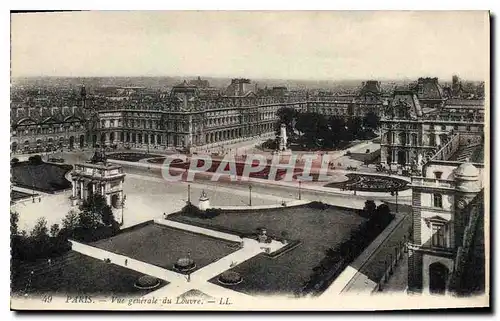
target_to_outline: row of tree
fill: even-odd
[[[301,145],[301,147],[312,149],[325,148],[325,149],[342,148],[350,142],[357,139],[362,140],[376,137],[374,131],[379,127],[380,121],[378,115],[372,112],[368,112],[364,117],[354,117],[346,118],[342,116],[328,116],[314,112],[301,112],[291,108],[285,107],[278,110],[277,115],[279,119],[276,124],[276,136],[279,140],[281,124],[285,124],[289,142]]]
[[[314,267],[311,275],[308,281],[304,283],[303,287],[298,295],[313,294],[318,294],[325,290],[331,283],[345,268],[349,264],[354,261],[377,236],[387,227],[394,217],[390,212],[390,208],[386,204],[382,204],[377,207],[374,201],[370,200],[365,202],[365,207],[359,214],[368,220],[362,223],[359,227],[351,232],[349,238],[334,248],[330,248],[325,251],[325,256],[318,266]]]

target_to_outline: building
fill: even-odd
[[[184,82],[172,88],[168,92],[139,87],[99,87],[91,92],[83,86],[79,94],[54,92],[44,93],[41,101],[35,92],[24,93],[27,99],[17,93],[11,105],[11,149],[12,153],[38,152],[64,148],[84,148],[96,146],[165,150],[178,149],[195,151],[265,135],[273,135],[277,118],[276,113],[280,108],[287,107],[302,111],[317,112],[328,116],[361,117],[370,111],[379,115],[392,98],[380,90],[380,83],[376,81],[366,81],[357,94],[339,95],[310,95],[307,91],[291,92],[285,87],[275,87],[268,91],[256,90],[249,79],[232,79],[230,84],[223,90],[205,87],[200,88],[192,82]]]
[[[428,161],[438,150],[448,142],[454,133],[473,133],[475,137],[481,137],[484,129],[484,100],[467,101],[452,99],[441,102],[441,99],[430,99],[428,95],[423,95],[424,103],[415,91],[407,88],[396,88],[391,102],[387,104],[381,119],[381,164],[385,166],[402,167],[417,167]],[[429,83],[435,85],[433,81]]]
[[[65,149],[83,148],[87,146],[86,136],[87,130],[85,126],[87,117],[85,114],[86,104],[86,95],[85,88],[83,88],[80,96],[74,95],[69,95],[61,98],[57,97],[37,96],[29,96],[22,100],[20,98],[12,101],[11,106],[11,153],[35,153],[52,151],[58,149]]]
[[[408,291],[412,293],[437,294],[478,294],[485,289],[484,222],[484,206],[485,170],[483,162],[484,144],[473,134],[456,133],[423,167],[422,176],[412,177],[412,191],[413,225],[412,238],[409,248]],[[469,279],[475,274],[474,280]]]

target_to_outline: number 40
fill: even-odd
[[[42,299],[42,301],[46,303],[50,303],[52,300],[52,295],[44,295]]]

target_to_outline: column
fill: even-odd
[[[386,164],[387,162],[387,147],[381,147],[381,162],[382,164]]]
[[[407,166],[408,165],[410,164],[410,151],[406,150],[408,151],[405,152],[406,154],[405,160]]]
[[[84,200],[85,199],[84,196],[84,184],[82,179],[80,182],[80,199]]]
[[[72,197],[75,198],[76,196],[77,185],[77,181],[75,180],[73,180],[72,191]]]

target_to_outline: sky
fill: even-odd
[[[485,80],[489,75],[489,26],[487,13],[478,11],[391,12],[381,11],[301,11],[234,12],[224,11],[91,11],[85,12],[11,14],[11,73],[12,77],[55,76],[90,77],[95,76],[190,76],[325,80],[364,79],[394,79],[433,76],[450,80],[454,73],[467,80]]]

